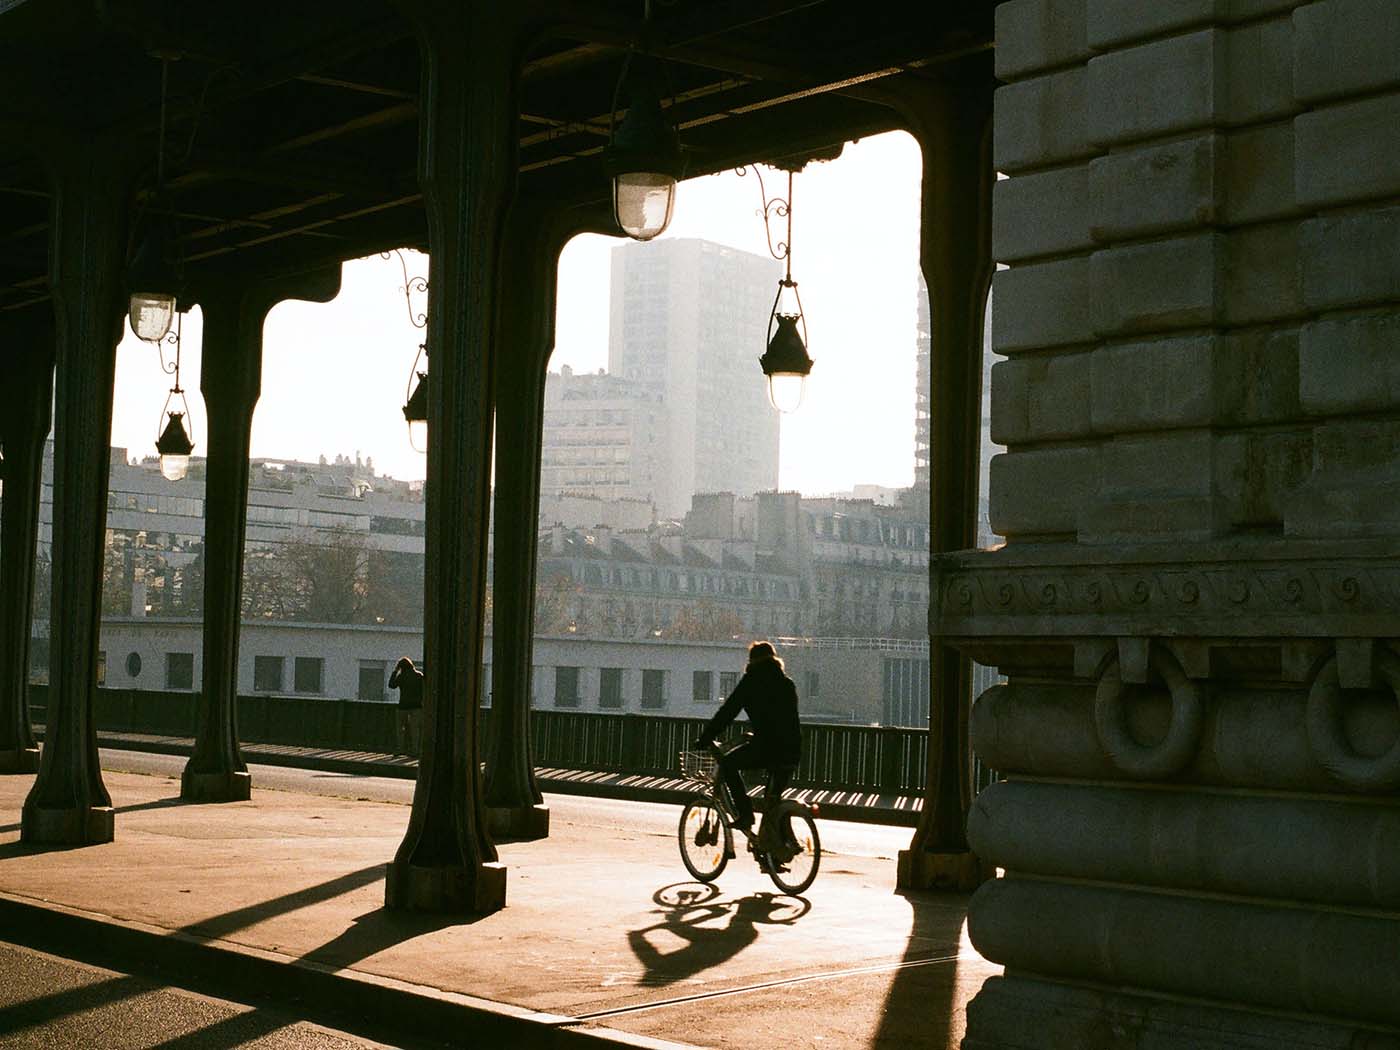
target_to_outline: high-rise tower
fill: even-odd
[[[663,469],[654,495],[660,515],[678,518],[688,510],[695,492],[728,491],[741,496],[778,487],[779,415],[767,401],[765,382],[756,361],[765,349],[768,319],[781,267],[775,260],[700,239],[677,238],[617,246],[612,252],[609,372],[660,398],[665,406],[665,431],[659,436]]]

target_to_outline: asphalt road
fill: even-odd
[[[273,790],[406,805],[412,803],[413,781],[263,765],[249,765],[255,790]],[[552,820],[576,825],[609,828],[674,837],[680,808],[675,805],[570,795],[546,794]],[[908,846],[912,829],[842,821],[819,821],[819,828],[825,853],[887,859],[893,862],[899,850]],[[109,749],[101,749],[103,769],[165,777],[178,783],[186,757]]]
[[[276,1010],[242,1005],[175,988],[150,980],[67,960],[0,941],[0,1048],[7,1050],[223,1050],[236,1047],[252,1050],[373,1050],[387,1046],[313,1024]],[[421,1050],[425,1044],[399,1044]]]

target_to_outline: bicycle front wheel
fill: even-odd
[[[785,845],[781,851],[767,855],[765,867],[775,885],[785,893],[796,896],[810,887],[818,872],[821,856],[820,838],[814,821],[810,813],[803,809],[781,814],[779,832]]]
[[[699,881],[709,883],[720,876],[732,852],[732,839],[730,830],[723,820],[720,812],[708,798],[696,798],[687,803],[682,812],[678,830],[680,852],[685,867]]]

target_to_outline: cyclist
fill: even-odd
[[[716,736],[733,721],[741,709],[747,713],[752,735],[720,758],[719,768],[732,800],[740,829],[747,832],[752,830],[754,813],[740,770],[769,769],[771,798],[779,799],[801,756],[801,733],[797,707],[798,699],[794,682],[784,674],[784,666],[770,641],[756,641],[749,647],[747,667],[735,689],[704,727],[696,745],[697,750],[714,749]]]

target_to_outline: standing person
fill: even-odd
[[[398,709],[398,723],[399,753],[416,758],[421,757],[421,715],[423,688],[423,675],[406,655],[398,661],[390,677],[388,684],[390,688],[397,688],[399,692]]]
[[[767,769],[773,773],[770,782],[773,798],[779,798],[801,756],[801,737],[796,689],[770,641],[758,641],[749,646],[747,667],[735,689],[703,729],[697,747],[714,747],[714,737],[733,721],[741,709],[747,713],[753,736],[721,757],[719,767],[730,794],[741,830],[752,830],[754,813],[740,770]]]

